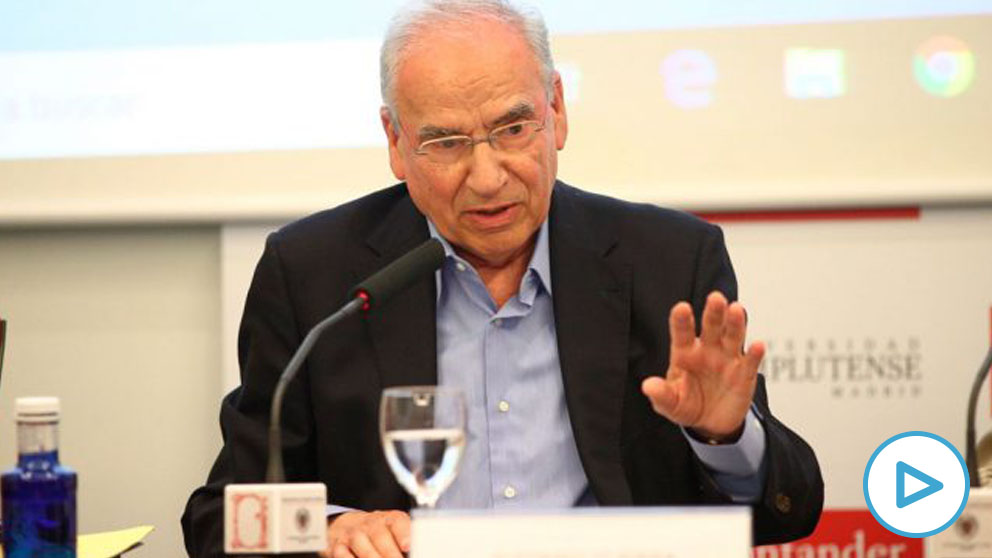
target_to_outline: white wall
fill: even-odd
[[[57,395],[62,399],[61,459],[79,473],[79,525],[81,534],[151,523],[156,529],[134,556],[150,558],[173,558],[184,555],[178,519],[189,493],[203,481],[220,442],[216,417],[220,395],[219,245],[217,227],[131,228],[96,229],[0,229],[0,315],[9,320],[8,347],[0,390],[0,465],[5,469],[16,461],[13,398],[25,395]]]
[[[263,252],[266,236],[279,227],[278,223],[238,223],[221,226],[220,236],[221,302],[221,346],[222,388],[226,393],[240,384],[240,372],[237,353],[237,336],[245,300],[257,262]]]

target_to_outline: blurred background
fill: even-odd
[[[220,397],[237,383],[235,333],[247,284],[266,232],[290,220],[392,184],[379,120],[378,44],[398,1],[380,1],[360,6],[305,0],[50,1],[0,3],[0,317],[9,320],[8,348],[0,390],[0,466],[15,463],[13,398],[25,395],[59,395],[63,401],[62,460],[79,471],[81,533],[149,523],[157,527],[137,556],[170,557],[183,553],[178,520],[187,495],[204,479],[220,443],[216,419]],[[992,335],[992,5],[981,0],[796,2],[787,0],[686,2],[682,1],[532,2],[547,19],[570,118],[569,143],[561,155],[559,178],[587,190],[694,211],[724,226],[756,337],[771,342],[765,365],[774,410],[817,448],[827,483],[827,505],[838,514],[865,514],[860,479],[870,452],[888,436],[913,428],[934,431],[963,448],[966,390]],[[853,533],[825,530],[812,544],[847,544]],[[986,392],[980,410],[987,430],[991,404]],[[916,545],[902,555],[921,556]]]

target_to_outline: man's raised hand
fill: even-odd
[[[670,360],[666,378],[651,377],[642,382],[642,391],[650,400],[655,411],[672,421],[689,429],[698,436],[715,441],[735,440],[741,430],[755,391],[758,367],[766,351],[762,342],[752,343],[745,354],[743,347],[746,331],[746,318],[744,308],[738,303],[729,304],[722,293],[714,291],[707,298],[702,317],[702,328],[698,338],[695,334],[695,321],[690,303],[680,301],[671,310],[669,320],[671,340]]]

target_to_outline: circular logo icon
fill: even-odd
[[[881,525],[893,533],[910,538],[921,538],[936,534],[951,526],[964,510],[970,489],[969,475],[963,459],[958,451],[944,438],[925,431],[910,431],[889,438],[876,449],[868,461],[863,478],[863,490],[866,503],[871,513]]]
[[[301,508],[296,511],[295,518],[296,526],[298,531],[302,532],[306,531],[310,523],[310,516],[309,511],[305,508]]]
[[[975,57],[966,44],[958,39],[947,36],[937,36],[929,39],[919,46],[913,59],[913,69],[916,80],[925,91],[937,97],[954,97],[964,92],[971,84],[975,75]]]
[[[972,539],[977,533],[979,522],[973,515],[963,514],[954,524],[959,536],[966,540]]]

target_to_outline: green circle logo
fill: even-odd
[[[975,73],[975,57],[966,44],[955,38],[947,36],[937,36],[929,39],[918,47],[913,60],[913,69],[916,80],[925,91],[937,97],[951,98],[962,93],[973,83]]]

